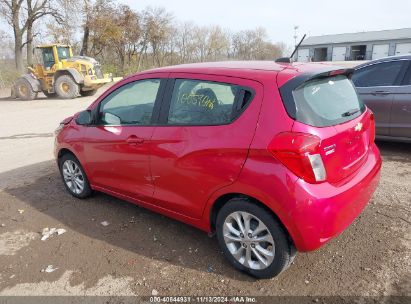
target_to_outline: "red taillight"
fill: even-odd
[[[320,153],[320,146],[321,140],[319,137],[309,134],[303,133],[285,132],[277,135],[271,142],[268,147],[269,152],[288,168],[290,170],[299,177],[310,183],[318,183],[326,180],[326,174]]]
[[[371,113],[370,116],[370,123],[369,132],[370,136],[369,139],[369,143],[370,145],[374,143],[375,139],[375,118],[373,113]]]

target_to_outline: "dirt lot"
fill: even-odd
[[[381,183],[371,202],[361,216],[339,237],[316,252],[300,254],[290,269],[276,278],[269,280],[255,280],[232,269],[219,251],[216,240],[193,228],[106,195],[98,194],[85,201],[74,199],[64,190],[52,155],[53,131],[63,118],[86,107],[95,98],[81,98],[66,101],[42,99],[30,102],[12,101],[2,98],[0,104],[0,295],[152,295],[157,291],[159,295],[326,295],[353,296],[411,295],[411,206],[411,145],[378,142],[384,160]],[[41,241],[41,231],[46,227],[65,228],[67,233]],[[58,269],[50,273],[42,272],[49,264]],[[109,226],[102,226],[101,221],[109,221]]]

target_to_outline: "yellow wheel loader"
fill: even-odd
[[[75,98],[80,95],[85,96],[90,96],[94,95],[98,88],[109,82],[114,81],[109,74],[103,75],[99,64],[95,59],[84,56],[73,56],[72,49],[69,45],[54,44],[42,45],[34,48],[36,64],[28,68],[29,73],[24,75],[16,80],[14,87],[14,95],[23,100],[31,100],[36,98],[38,93],[42,92],[48,97],[58,97],[64,99],[70,99]]]

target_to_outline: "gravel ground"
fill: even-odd
[[[292,267],[278,277],[270,280],[256,280],[232,269],[219,250],[216,240],[191,227],[104,194],[97,194],[85,201],[74,199],[64,189],[52,156],[53,132],[63,118],[86,107],[95,97],[70,100],[54,100],[42,98],[31,102],[13,101],[2,98],[0,102],[0,295],[153,295],[240,295],[383,296],[394,295],[411,297],[411,215],[411,145],[378,142],[383,158],[381,182],[371,202],[362,214],[343,234],[315,252],[299,254]],[[41,241],[41,231],[46,227],[64,228],[66,233]],[[58,269],[49,273],[44,271],[49,264]],[[102,226],[102,221],[108,221],[109,226]]]

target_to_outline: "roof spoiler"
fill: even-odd
[[[292,61],[292,59],[299,47],[305,38],[306,36],[306,34],[304,34],[302,38],[298,44],[296,45],[294,50],[290,56],[291,57],[282,57],[275,60],[276,63],[291,63]]]

